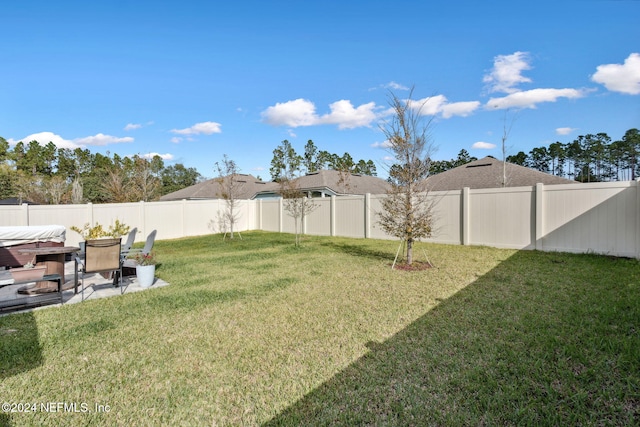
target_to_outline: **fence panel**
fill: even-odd
[[[28,210],[26,205],[5,205],[0,207],[0,226],[24,226],[29,225]]]
[[[433,220],[433,228],[432,237],[424,240],[429,242],[451,244],[461,244],[462,240],[461,230],[462,232],[462,208],[461,204],[462,200],[462,190],[454,190],[456,191],[438,192],[429,192],[428,201],[432,206]]]
[[[305,217],[306,234],[315,235],[331,235],[331,199],[326,197],[324,198],[314,198],[312,200],[316,207],[312,212]]]
[[[365,238],[365,196],[342,196],[335,198],[335,221],[336,219],[335,231],[337,236]]]
[[[262,213],[261,211],[262,219],[262,230],[267,231],[280,232],[280,200],[262,200]]]
[[[543,250],[577,252],[594,252],[619,256],[636,257],[639,249],[637,246],[638,226],[638,184],[633,182],[599,183],[580,185],[545,186],[543,219],[544,229]]]
[[[515,187],[484,190],[472,190],[469,203],[470,215],[470,244],[485,245],[504,248],[535,249],[535,188],[529,187]]]

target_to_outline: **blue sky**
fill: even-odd
[[[640,1],[539,1],[535,2],[377,1],[136,1],[25,1],[3,3],[0,8],[2,19],[0,86],[0,135],[12,143],[34,140],[70,148],[81,146],[95,152],[124,155],[160,153],[167,165],[178,163],[195,168],[206,177],[215,176],[214,165],[226,153],[243,171],[267,179],[273,149],[287,138],[300,153],[309,138],[321,149],[377,162],[382,176],[385,159],[384,137],[377,126],[387,113],[389,89],[402,99],[413,85],[413,99],[429,99],[422,110],[431,117],[435,159],[451,159],[463,148],[478,158],[490,155],[501,158],[500,143],[505,124],[512,126],[507,142],[508,155],[556,142],[570,142],[582,134],[605,132],[615,141],[628,129],[640,126]]]

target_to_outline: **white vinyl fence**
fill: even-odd
[[[546,251],[589,252],[619,256],[640,258],[640,181],[624,182],[557,185],[475,190],[467,189],[444,192],[433,192],[429,195],[433,202],[436,220],[434,236],[426,241],[439,243],[488,246],[521,249],[534,249]],[[67,244],[74,245],[81,240],[80,235],[68,229],[74,224],[81,227],[84,223],[110,225],[117,219],[139,230],[137,241],[143,241],[151,230],[158,229],[157,239],[169,239],[215,233],[224,231],[219,218],[226,206],[223,200],[183,201],[169,202],[147,202],[115,204],[0,206],[0,226],[60,224],[67,227]],[[304,218],[303,229],[306,234],[318,235],[389,239],[377,222],[377,214],[381,209],[381,200],[385,195],[365,195],[313,199],[317,209]],[[281,232],[294,232],[294,221],[283,208],[282,200],[249,200],[239,203],[237,231],[260,230]]]

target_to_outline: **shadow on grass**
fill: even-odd
[[[351,256],[367,258],[392,262],[395,254],[388,251],[377,250],[368,248],[368,247],[359,245],[339,242],[328,241],[321,244],[322,245],[341,252]]]
[[[30,312],[0,317],[0,380],[29,371],[42,365],[44,361],[40,344],[37,323],[32,312]],[[11,426],[12,415],[6,412],[3,406],[3,412],[0,412],[0,426]],[[3,402],[2,403],[17,403],[19,402]]]
[[[637,285],[629,286],[638,277],[636,261],[609,263],[605,258],[520,252],[382,343],[367,342],[368,353],[267,422],[263,426],[329,425],[577,425],[585,424],[632,425],[640,421],[640,299]]]

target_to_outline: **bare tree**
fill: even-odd
[[[131,201],[129,197],[126,183],[124,182],[121,170],[109,170],[107,175],[102,183],[102,188],[107,195],[109,202],[116,203],[123,203]]]
[[[239,202],[238,198],[244,183],[237,179],[239,171],[236,163],[225,154],[223,157],[222,163],[216,162],[215,167],[218,173],[217,183],[219,184],[221,197],[225,200],[226,208],[220,219],[226,230],[228,225],[230,233],[230,239],[234,238],[235,225],[239,219],[239,215],[237,211],[237,207]]]
[[[59,204],[63,203],[68,196],[69,190],[69,185],[65,179],[61,177],[57,176],[53,176],[48,179],[44,181],[44,188],[47,199],[50,204]]]
[[[506,145],[507,140],[512,129],[513,125],[517,118],[517,113],[514,113],[512,117],[508,119],[510,109],[506,109],[504,114],[503,123],[503,132],[501,140],[502,162],[502,176],[500,180],[501,187],[506,187],[508,182],[507,174],[506,170],[507,154],[508,148]]]
[[[295,241],[295,246],[300,246],[301,239],[301,235],[303,231],[302,222],[304,217],[316,209],[318,205],[314,203],[312,199],[307,197],[300,189],[295,179],[291,178],[280,178],[280,193],[283,199],[283,206],[285,211],[294,219]]]
[[[390,188],[382,202],[383,211],[378,213],[380,225],[385,232],[402,240],[406,246],[406,264],[411,265],[413,261],[413,243],[418,239],[431,236],[433,223],[432,203],[428,199],[426,182],[429,172],[431,154],[434,148],[430,133],[432,119],[427,119],[421,113],[425,103],[419,104],[411,99],[413,88],[407,100],[400,100],[394,93],[390,94],[390,104],[394,115],[380,126],[388,141],[390,153],[396,162],[389,168]]]

